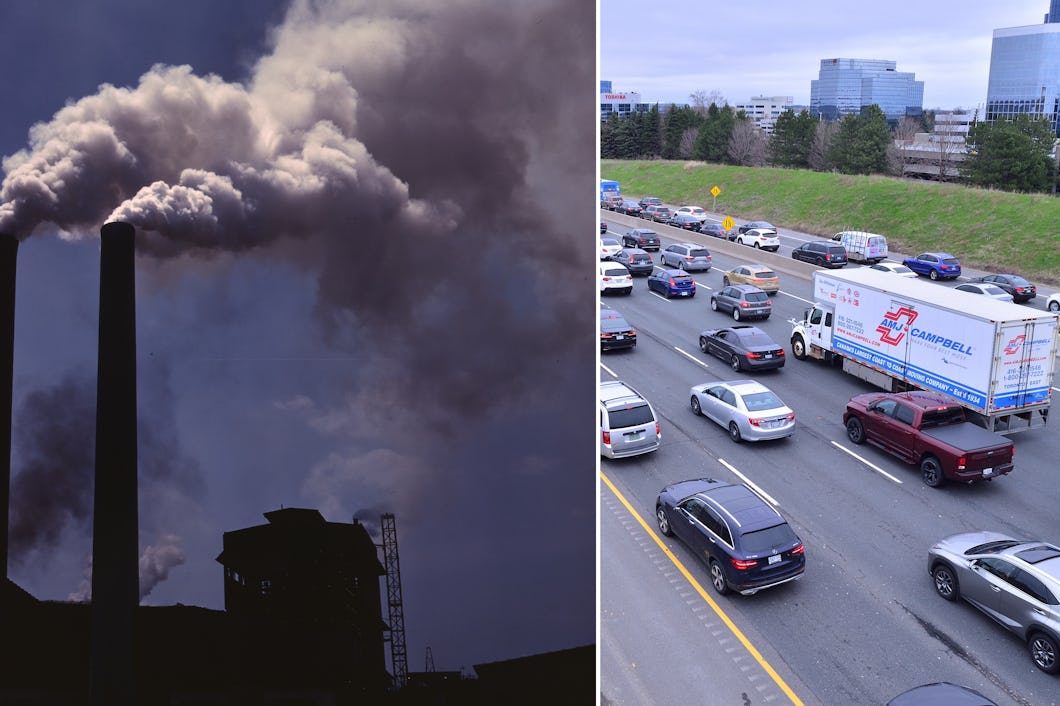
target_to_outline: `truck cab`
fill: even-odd
[[[803,321],[794,323],[791,339],[792,353],[797,360],[804,360],[809,357],[831,361],[832,357],[832,330],[834,314],[834,307],[828,304],[819,302],[805,312]]]

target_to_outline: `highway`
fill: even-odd
[[[686,241],[702,243],[713,253],[713,270],[695,274],[698,290],[696,298],[667,300],[648,291],[643,278],[637,278],[631,296],[602,296],[602,303],[621,312],[639,330],[636,349],[601,353],[600,379],[624,379],[648,398],[662,419],[662,447],[653,454],[615,461],[601,459],[600,510],[601,694],[607,704],[884,704],[895,695],[920,684],[946,680],[976,689],[997,703],[1043,706],[1060,702],[1060,679],[1035,669],[1022,642],[966,603],[949,603],[936,596],[926,565],[926,550],[937,538],[981,528],[1060,543],[1060,441],[1051,428],[1015,433],[1016,471],[992,482],[927,488],[917,470],[873,447],[850,445],[840,421],[847,398],[874,388],[825,364],[790,357],[790,320],[800,317],[809,304],[812,266],[791,260],[790,248],[815,237],[781,230],[782,248],[778,255],[602,210],[613,236],[636,226],[653,228],[668,243]],[[750,596],[718,596],[710,586],[705,567],[680,542],[660,536],[654,523],[654,501],[664,484],[703,475],[753,485],[773,500],[806,544],[807,569],[803,579]],[[786,367],[776,371],[734,373],[722,360],[701,354],[696,343],[701,330],[731,325],[732,318],[709,309],[709,293],[721,286],[721,271],[745,262],[759,262],[778,271],[782,285],[769,320],[755,323],[789,351]],[[688,387],[703,382],[753,377],[773,389],[796,412],[798,429],[787,441],[735,444],[721,427],[691,414]],[[1043,311],[1048,289],[1028,305]]]

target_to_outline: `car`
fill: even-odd
[[[657,268],[647,279],[648,291],[657,291],[668,299],[675,296],[691,298],[695,296],[696,286],[694,279],[686,271],[679,269]]]
[[[649,402],[632,387],[622,380],[600,381],[598,388],[598,398],[600,425],[600,455],[613,459],[635,456],[656,451],[661,444],[661,426],[658,417]]]
[[[631,274],[622,264],[608,260],[599,262],[599,284],[601,294],[617,293],[629,295],[632,291],[633,281]]]
[[[700,232],[715,237],[729,239],[730,230],[724,228],[720,223],[713,221],[704,221],[700,227]]]
[[[1047,310],[1054,313],[1060,312],[1060,293],[1054,293],[1048,297],[1046,304]]]
[[[1034,299],[1037,295],[1036,286],[1021,276],[1013,274],[990,274],[979,278],[973,282],[989,283],[999,287],[1011,295],[1014,302],[1021,303]]]
[[[696,206],[689,206],[681,206],[675,209],[675,214],[686,214],[695,217],[698,221],[702,222],[708,219],[708,214],[702,207]]]
[[[607,236],[601,236],[599,239],[600,242],[599,249],[600,254],[599,259],[604,260],[610,259],[615,254],[621,250],[622,246],[617,239]]]
[[[899,694],[887,702],[886,706],[998,706],[995,702],[991,701],[976,690],[947,682],[936,682],[915,687]]]
[[[775,252],[780,248],[780,239],[775,230],[759,229],[750,229],[738,234],[736,240],[737,244],[752,246],[757,249]]]
[[[996,285],[983,283],[962,283],[953,288],[956,290],[962,291],[995,299],[1001,301],[1012,302],[1014,297]]]
[[[623,264],[631,275],[649,275],[653,270],[655,265],[650,255],[642,249],[638,248],[624,248],[610,258],[614,261]]]
[[[702,352],[711,354],[729,363],[731,368],[737,372],[747,369],[751,370],[774,369],[783,367],[785,362],[785,350],[771,339],[765,331],[752,325],[742,324],[727,328],[703,330],[699,336],[699,347]]]
[[[757,381],[749,380],[737,380],[706,383],[692,386],[690,404],[694,414],[705,416],[725,428],[734,442],[749,441],[774,440],[790,436],[795,431],[795,413],[771,390]]]
[[[602,219],[600,221],[600,233],[602,234],[606,234],[608,230],[608,226],[606,221]]]
[[[765,221],[752,221],[738,226],[736,235],[742,234],[751,229],[760,229],[778,231],[775,225]]]
[[[819,267],[834,268],[843,268],[848,262],[845,248],[841,245],[826,241],[810,241],[793,249],[791,255],[793,259],[809,262]]]
[[[637,332],[620,313],[613,309],[600,307],[600,337],[601,351],[625,348],[635,348],[637,340]]]
[[[919,276],[906,266],[896,262],[888,260],[884,260],[871,265],[870,269],[896,274],[908,278],[916,278]]]
[[[622,196],[618,194],[611,193],[602,197],[600,202],[601,208],[612,210],[616,210],[618,206],[622,204],[624,200]]]
[[[660,248],[660,239],[658,234],[653,230],[646,228],[635,228],[624,233],[622,237],[622,245],[626,247],[631,247],[658,251]]]
[[[756,318],[768,319],[772,311],[772,302],[766,292],[753,285],[729,285],[712,294],[710,300],[710,306],[713,311],[730,312],[735,321]]]
[[[951,535],[933,544],[928,551],[928,568],[937,594],[948,602],[963,599],[1021,638],[1028,646],[1032,662],[1038,669],[1051,674],[1060,673],[1060,548],[1044,541],[1021,539],[995,531],[975,531]]]
[[[636,216],[640,216],[643,209],[638,202],[630,200],[624,200],[621,204],[614,209],[616,212],[620,212],[627,215]]]
[[[709,477],[672,483],[661,490],[656,499],[656,519],[659,530],[664,536],[677,538],[707,565],[712,586],[720,596],[735,591],[747,595],[799,579],[805,572],[805,548],[802,541],[778,511],[749,486],[726,483]]]
[[[700,228],[701,222],[695,216],[685,213],[676,213],[666,222],[671,226],[691,231],[698,232]]]
[[[779,278],[774,271],[760,264],[741,265],[723,273],[722,286],[728,286],[732,284],[750,284],[770,294],[776,294],[779,290]]]
[[[648,196],[649,197],[643,197],[638,203],[641,207],[643,209],[650,205],[662,205],[661,198]]]
[[[672,214],[671,210],[667,206],[659,205],[647,205],[642,212],[641,217],[655,222],[664,223],[668,222]]]
[[[913,257],[904,259],[902,264],[908,267],[920,276],[928,276],[931,280],[948,279],[955,279],[961,275],[961,266],[959,260],[950,254],[942,252],[926,252]]]
[[[712,266],[712,256],[706,248],[692,243],[677,243],[668,246],[660,252],[660,261],[662,265],[681,268],[687,272],[696,271],[709,271]]]

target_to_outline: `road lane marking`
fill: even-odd
[[[674,350],[685,356],[692,361],[700,365],[705,368],[711,367],[706,363],[702,361],[685,351],[675,346],[674,345]]]
[[[760,653],[684,565],[670,550],[656,533],[643,519],[602,470],[599,476],[630,514],[640,525],[648,535],[691,585],[695,591],[711,608],[719,618],[775,683],[791,700],[794,705],[805,706],[801,700]]]
[[[730,464],[720,457],[718,461],[741,479],[766,500],[775,506],[779,507],[779,503],[743,474]]]
[[[831,444],[840,450],[846,453],[887,478],[899,484],[903,484],[902,480],[890,474],[861,456],[846,448],[835,441],[830,441]]]
[[[809,300],[783,291],[779,291],[778,294],[784,294],[784,295],[811,305],[815,303],[813,300]]]
[[[612,370],[602,363],[600,363],[600,367],[602,368],[609,374],[613,377],[617,379],[618,378],[617,374],[612,371]]]

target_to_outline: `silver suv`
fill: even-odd
[[[946,600],[953,601],[962,598],[1026,641],[1032,660],[1037,668],[1052,675],[1060,672],[1060,548],[1044,542],[1017,539],[995,532],[981,531],[953,535],[938,542],[928,550],[928,567],[937,593]]]
[[[599,384],[600,454],[612,459],[649,453],[660,448],[661,430],[657,415],[649,403],[632,387],[621,381],[604,381]]]

